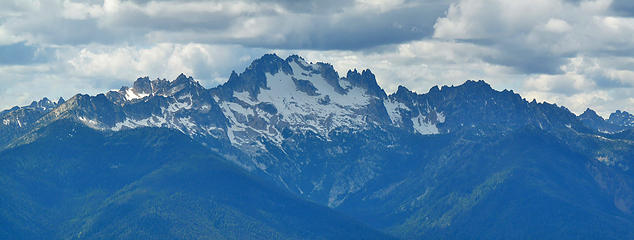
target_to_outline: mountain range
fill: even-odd
[[[511,90],[497,91],[484,81],[468,81],[458,86],[435,86],[422,95],[399,85],[397,92],[388,95],[378,84],[371,70],[351,70],[341,77],[330,64],[308,62],[296,54],[283,59],[272,53],[255,60],[241,73],[232,72],[227,82],[209,90],[192,78],[181,74],[174,80],[139,78],[130,86],[93,96],[81,94],[54,102],[46,98],[23,107],[16,107],[0,112],[0,151],[1,190],[0,235],[4,238],[61,238],[65,239],[158,238],[178,239],[205,238],[251,239],[288,238],[330,239],[337,238],[418,239],[431,238],[454,239],[621,239],[634,238],[634,115],[618,110],[606,120],[590,109],[578,116],[557,104],[530,102]]]

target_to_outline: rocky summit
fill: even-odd
[[[0,236],[49,236],[53,238],[120,238],[127,228],[146,232],[148,237],[189,238],[228,236],[232,238],[428,238],[461,239],[556,238],[573,239],[586,238],[621,239],[634,237],[634,115],[624,111],[616,111],[606,120],[590,109],[577,116],[564,107],[549,103],[530,102],[511,90],[497,91],[484,81],[469,81],[457,86],[435,86],[426,93],[416,93],[400,85],[395,93],[387,94],[378,84],[371,70],[351,70],[341,77],[329,63],[311,63],[296,54],[283,59],[274,54],[267,54],[254,61],[241,73],[232,72],[224,84],[208,89],[192,78],[181,74],[174,80],[138,78],[131,86],[93,96],[80,94],[53,102],[45,98],[29,105],[0,112],[1,181],[9,190],[0,191],[0,201],[6,207],[0,213]],[[194,212],[199,225],[174,230],[188,221],[181,213],[180,206]],[[43,215],[35,213],[53,206],[72,204],[79,206],[60,208]],[[108,211],[120,212],[123,218],[113,226]],[[290,221],[302,221],[305,225],[284,225]],[[34,186],[39,192],[24,190],[23,186]],[[311,215],[322,221],[309,225]],[[153,231],[164,227],[166,232],[158,235]],[[153,209],[150,201],[165,208]],[[57,198],[42,198],[42,192]],[[234,224],[247,224],[242,229]],[[112,229],[108,234],[99,229]]]

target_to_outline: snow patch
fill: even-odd
[[[98,121],[94,119],[90,119],[83,116],[79,116],[78,118],[81,122],[89,127],[97,129],[101,129],[101,125]]]
[[[426,117],[420,114],[410,120],[412,120],[414,130],[422,135],[437,134],[439,133],[438,128],[428,120],[427,119]]]
[[[192,95],[190,94],[185,94],[187,95],[179,96],[178,98],[179,100],[188,99],[189,99],[191,103],[192,99]]]
[[[149,94],[141,93],[139,94],[135,93],[134,89],[132,88],[127,88],[125,92],[125,99],[128,100],[138,99],[143,98],[149,96]]]
[[[171,113],[177,112],[178,111],[182,109],[191,109],[192,107],[192,100],[184,102],[179,102],[177,101],[173,103],[172,103],[167,107],[167,111]]]
[[[440,113],[435,114],[437,115],[437,121],[440,123],[444,123],[445,121],[445,116],[442,112]]]
[[[114,125],[110,130],[117,131],[124,129],[128,129],[142,127],[163,127],[167,126],[171,128],[177,128],[172,125],[171,126],[165,118],[161,116],[153,116],[146,118],[137,120],[129,118],[126,118],[123,122],[119,122]]]
[[[334,128],[342,126],[356,127],[365,125],[363,117],[355,112],[369,104],[370,97],[366,96],[363,90],[358,88],[350,89],[347,94],[340,94],[335,91],[335,88],[319,75],[301,75],[301,73],[310,73],[301,68],[295,61],[290,64],[299,79],[310,81],[320,95],[318,96],[311,96],[306,93],[301,91],[297,91],[290,75],[281,72],[273,75],[266,73],[269,89],[262,89],[258,97],[259,101],[273,104],[285,121],[294,126],[309,126],[309,129],[313,130],[326,136],[328,131]],[[320,99],[327,95],[331,102],[327,104],[320,103]]]
[[[406,105],[402,103],[397,101],[393,101],[388,99],[384,101],[384,106],[393,124],[399,126],[403,123],[401,115],[401,110],[409,111],[409,109]]]
[[[187,129],[190,134],[194,134],[197,133],[196,126],[197,128],[197,125],[191,121],[191,117],[187,116],[189,117],[185,117],[179,118],[179,122]]]
[[[598,156],[594,158],[596,159],[596,160],[607,166],[613,166],[615,163],[613,159],[611,159],[607,156]]]
[[[252,101],[250,95],[248,91],[244,91],[242,92],[235,92],[234,91],[233,96],[241,101],[246,103],[250,105],[254,105],[257,104],[256,102]]]
[[[287,127],[299,131],[316,133],[327,139],[329,131],[339,127],[352,128],[361,128],[367,125],[363,114],[360,114],[360,110],[366,107],[370,102],[371,97],[366,95],[364,90],[359,88],[349,88],[347,94],[339,94],[332,85],[320,75],[311,72],[317,65],[302,64],[310,69],[305,69],[296,62],[290,62],[293,74],[288,74],[281,71],[275,74],[266,73],[267,89],[260,89],[260,93],[254,98],[246,91],[232,93],[234,98],[223,101],[214,96],[230,123],[227,133],[230,141],[236,145],[259,147],[265,148],[258,138],[263,137],[275,144],[281,144],[283,139],[280,128]],[[312,84],[318,94],[314,96],[302,91],[298,91],[293,78],[308,81]],[[276,111],[272,112],[259,107],[260,104],[272,105]],[[327,97],[328,101],[324,101]]]

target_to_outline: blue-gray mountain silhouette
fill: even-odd
[[[620,239],[634,237],[634,116],[619,110],[605,120],[589,109],[580,116],[557,104],[530,102],[511,90],[498,91],[482,80],[466,82],[457,86],[436,86],[421,95],[400,85],[395,93],[386,94],[370,70],[351,70],[341,77],[330,64],[309,62],[296,55],[283,59],[274,54],[268,54],[256,60],[241,73],[231,72],[228,82],[208,90],[192,78],[181,74],[174,80],[139,78],[129,87],[93,96],[79,94],[65,101],[52,102],[46,99],[24,107],[17,107],[1,112],[0,143],[6,189],[0,196],[6,207],[0,218],[6,225],[0,231],[9,237],[13,232],[28,235],[49,234],[55,238],[197,238],[225,236],[229,238],[397,238],[410,239],[427,238],[460,239],[557,238],[572,239],[587,238]],[[218,171],[231,172],[231,178],[216,178]],[[77,139],[74,130],[86,133]],[[264,187],[255,189],[246,186],[253,184]],[[59,204],[80,206],[63,208]],[[253,197],[263,202],[247,201]],[[36,214],[52,209],[50,214]]]

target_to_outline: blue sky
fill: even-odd
[[[182,72],[192,75],[207,87],[215,86],[227,80],[231,70],[241,71],[254,59],[265,53],[274,52],[284,57],[290,54],[299,54],[309,61],[331,62],[340,73],[352,68],[370,68],[377,76],[377,81],[388,93],[396,90],[399,84],[423,94],[434,85],[457,85],[468,79],[484,79],[497,89],[513,89],[529,100],[547,101],[566,106],[578,115],[589,106],[605,117],[617,109],[634,112],[634,2],[623,0],[551,0],[511,1],[499,0],[413,1],[345,0],[299,1],[285,0],[243,1],[87,0],[0,0],[0,109],[26,104],[45,96],[52,99],[62,96],[67,98],[77,93],[94,94],[127,85],[140,76],[172,79]]]

